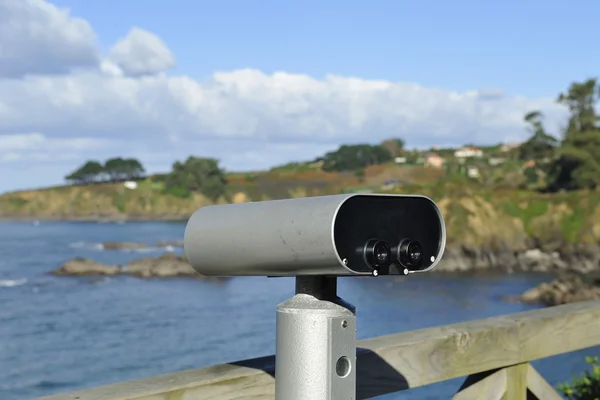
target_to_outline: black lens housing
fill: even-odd
[[[397,248],[396,255],[397,259],[403,267],[414,270],[419,269],[423,266],[423,262],[425,257],[424,252],[424,247],[419,241],[411,239],[405,239],[400,242]]]
[[[364,245],[364,255],[365,261],[371,268],[376,269],[383,267],[389,266],[392,260],[392,251],[389,245],[384,241],[375,239],[371,239]]]

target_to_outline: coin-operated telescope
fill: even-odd
[[[201,274],[209,276],[245,276],[296,277],[296,295],[277,306],[276,400],[348,399],[356,397],[356,335],[355,308],[337,296],[336,279],[343,276],[378,276],[419,273],[432,270],[439,262],[443,254],[446,241],[445,225],[440,210],[431,199],[420,195],[345,194],[339,195],[209,206],[201,208],[192,215],[186,227],[184,241],[184,252],[191,266]]]

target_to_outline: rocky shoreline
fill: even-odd
[[[600,247],[596,246],[581,247],[576,249],[553,250],[549,251],[537,248],[522,251],[498,250],[490,250],[460,246],[449,246],[445,251],[441,262],[435,270],[437,272],[465,273],[486,272],[508,273],[527,272],[559,273],[564,272],[574,272],[584,274],[600,271]]]
[[[214,280],[221,281],[229,278],[215,277],[210,277],[199,274],[192,268],[184,257],[171,253],[165,253],[159,257],[153,258],[144,258],[133,261],[123,266],[119,265],[109,265],[83,258],[75,258],[68,261],[58,268],[49,272],[55,276],[73,276],[78,277],[107,276],[128,275],[140,278],[179,278],[183,277],[204,280]]]
[[[544,283],[521,294],[505,298],[506,301],[517,301],[527,303],[537,303],[549,306],[584,300],[600,299],[600,249],[596,248],[579,249],[578,251],[555,251],[549,252],[538,249],[532,249],[520,252],[496,252],[460,247],[450,246],[445,252],[442,260],[437,268],[430,273],[445,274],[468,274],[547,273],[556,277],[552,282]],[[141,278],[162,278],[181,277],[204,280],[220,280],[229,279],[203,276],[192,269],[184,257],[168,252],[158,257],[137,259],[125,265],[106,265],[89,259],[77,258],[70,260],[50,273],[56,276],[77,276],[81,277],[129,275]],[[149,248],[149,244],[130,242],[106,242],[101,244],[104,250],[135,250]],[[163,241],[155,244],[155,247],[183,248],[183,241]]]
[[[493,250],[451,245],[445,249],[442,260],[432,273],[463,273],[467,274],[480,273],[506,273],[533,272],[552,273],[573,272],[584,274],[600,271],[600,246],[591,246],[574,249],[548,251],[538,248],[521,251],[499,250]],[[153,248],[163,248],[168,249],[183,248],[183,240],[172,240],[168,241],[160,241],[152,244],[137,242],[107,242],[99,243],[99,247],[105,250],[141,250]]]
[[[508,297],[503,300],[520,302],[532,304],[542,304],[548,306],[554,306],[573,302],[591,300],[600,300],[600,275],[597,273],[589,275],[584,275],[573,273],[567,273],[557,277],[552,281],[548,283],[543,283],[536,287],[530,289],[518,296]]]
[[[521,294],[505,298],[504,301],[514,301],[532,304],[541,304],[547,306],[552,306],[579,301],[592,300],[600,300],[600,249],[596,246],[588,246],[575,249],[546,251],[536,248],[519,252],[496,252],[474,249],[450,247],[445,253],[439,267],[434,270],[440,273],[465,273],[469,274],[480,273],[547,273],[554,276],[553,280],[530,289]]]

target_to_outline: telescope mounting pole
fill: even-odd
[[[337,296],[337,278],[324,276],[297,276],[296,281],[295,296],[278,305],[276,312],[276,365],[275,400],[350,400],[356,398],[356,326],[355,307]]]

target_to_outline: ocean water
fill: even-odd
[[[84,388],[271,354],[275,351],[275,305],[293,295],[294,283],[292,278],[271,279],[259,277],[237,278],[224,282],[205,282],[187,279],[145,280],[132,277],[96,278],[53,277],[47,273],[76,255],[112,264],[123,264],[134,259],[162,254],[166,250],[154,248],[142,251],[104,251],[98,243],[110,241],[132,241],[152,244],[164,240],[182,240],[184,223],[117,223],[1,222],[0,227],[0,400],[19,400]],[[541,275],[509,275],[498,277],[447,277],[434,274],[425,274],[394,283],[384,279],[339,279],[339,295],[357,307],[358,338],[363,338],[523,311],[536,306],[502,302],[502,296],[517,294],[547,279]],[[584,356],[600,354],[598,347],[534,362],[534,366],[554,385],[586,370]],[[384,399],[427,399],[450,398],[462,382],[462,378],[380,397]]]

